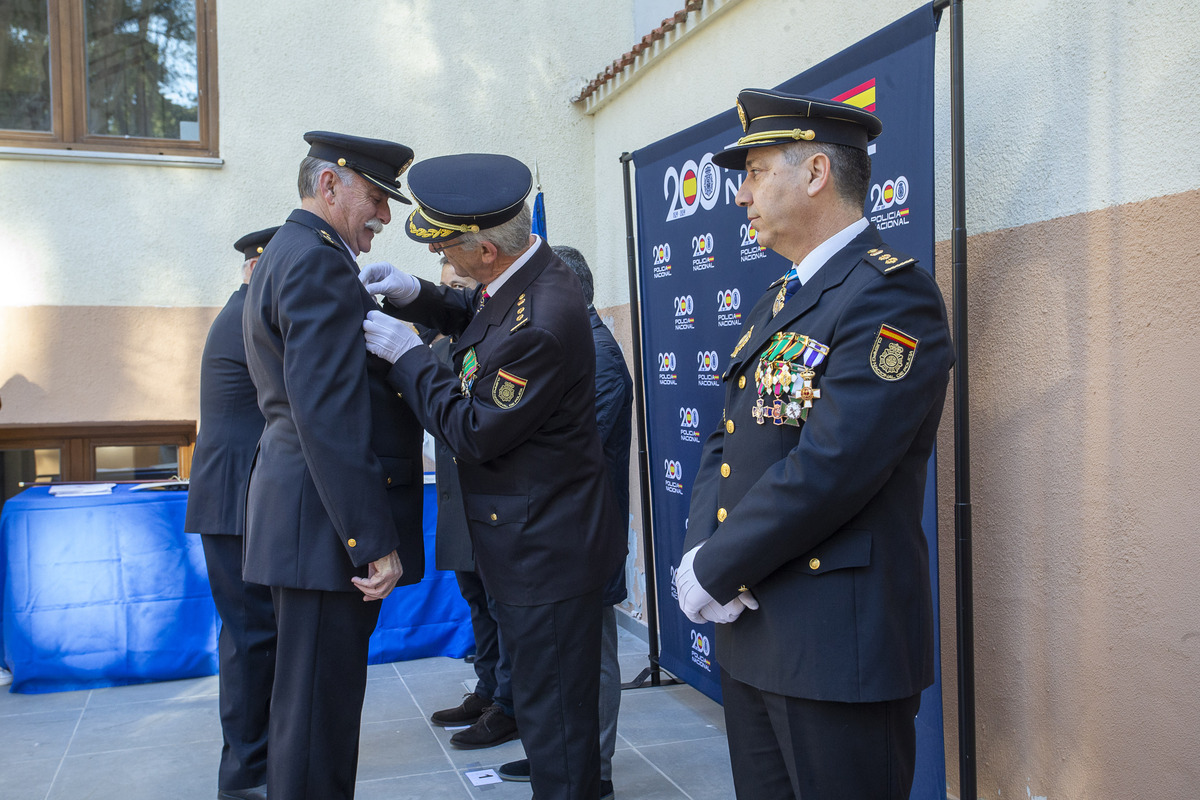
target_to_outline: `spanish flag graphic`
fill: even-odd
[[[876,112],[876,80],[872,78],[867,81],[833,98],[834,101],[847,103],[869,112]]]
[[[695,170],[689,169],[684,173],[682,180],[682,185],[683,201],[688,207],[695,203],[697,192],[697,176]]]

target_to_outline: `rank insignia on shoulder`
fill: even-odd
[[[875,248],[868,251],[865,258],[885,274],[916,263],[916,259],[901,252],[885,248]]]
[[[322,239],[328,244],[332,246],[337,248],[342,249],[340,245],[333,239],[330,233],[324,230],[319,230],[319,234]]]
[[[870,366],[877,376],[884,380],[891,381],[900,380],[908,374],[914,360],[919,340],[887,324],[882,324],[870,354]]]
[[[522,398],[527,381],[500,368],[492,388],[492,398],[498,407],[506,410],[515,407]]]
[[[515,323],[510,329],[510,333],[514,332],[524,326],[529,322],[531,317],[530,313],[531,305],[527,300],[527,295],[523,292],[518,299],[515,319]]]

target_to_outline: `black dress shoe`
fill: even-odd
[[[612,782],[610,781],[601,780],[600,785],[600,800],[614,800],[614,790]]]
[[[492,701],[473,692],[465,695],[462,703],[458,707],[436,711],[431,715],[430,720],[433,724],[443,727],[454,727],[473,724],[478,720],[485,709],[492,705]]]
[[[218,800],[266,800],[267,796],[267,788],[265,784],[260,786],[236,790],[219,790],[217,796]]]
[[[487,707],[473,725],[454,734],[450,740],[450,744],[459,749],[481,749],[495,746],[519,737],[516,720],[504,713],[498,705],[493,704]]]
[[[522,759],[516,761],[505,763],[496,772],[502,780],[520,782],[530,782],[530,768],[528,759]]]

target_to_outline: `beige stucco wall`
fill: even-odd
[[[1193,406],[1200,383],[1200,289],[1187,266],[1197,255],[1199,189],[1184,193],[976,236],[970,239],[970,372],[976,633],[979,795],[983,797],[1110,798],[1195,798],[1200,784],[1200,623],[1200,584],[1194,572],[1200,560],[1195,474],[1200,463],[1200,423]],[[940,506],[946,731],[952,786],[957,772],[953,598],[953,474],[949,406],[941,434]],[[949,248],[941,247],[938,265],[949,265]],[[948,269],[940,278],[949,297]]]

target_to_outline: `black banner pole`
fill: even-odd
[[[642,538],[646,576],[646,602],[649,650],[647,667],[632,680],[622,685],[623,689],[640,688],[649,676],[651,686],[662,685],[659,661],[659,637],[650,494],[642,352],[640,307],[637,276],[636,241],[634,237],[630,164],[633,155],[625,151],[620,157],[623,169],[631,327],[634,366],[633,373],[636,401],[635,408],[638,442],[638,460],[642,526]],[[680,683],[676,678],[669,677],[668,684]]]
[[[956,614],[957,638],[960,800],[977,800],[977,788],[972,529],[972,510],[970,488],[968,286],[965,183],[964,74],[962,0],[935,0],[934,10],[950,7],[951,35],[951,138],[952,160],[952,268],[955,359],[954,382]]]

